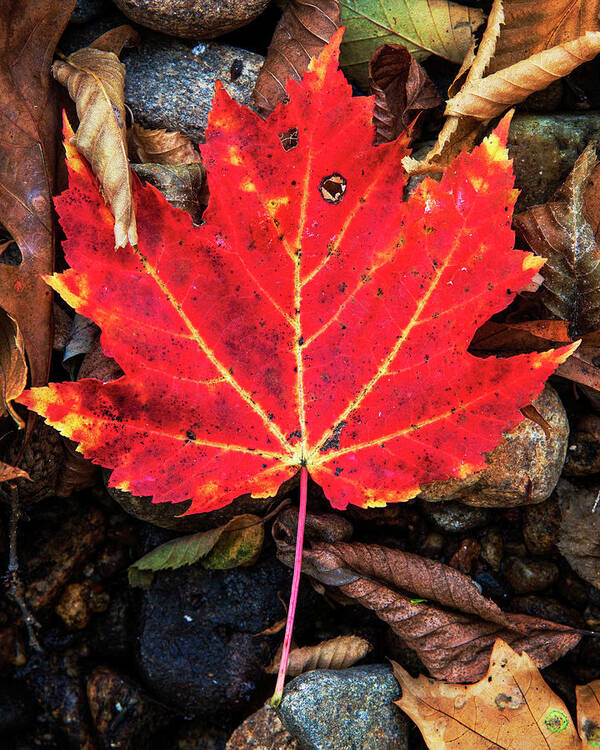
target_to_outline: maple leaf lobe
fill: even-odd
[[[210,199],[202,227],[193,226],[189,215],[170,206],[156,189],[133,182],[140,244],[114,252],[112,219],[89,168],[72,146],[67,145],[71,183],[55,203],[67,237],[64,251],[71,269],[48,280],[67,302],[101,326],[103,350],[117,361],[125,375],[112,383],[85,380],[29,390],[21,400],[72,439],[91,460],[113,469],[111,484],[162,503],[193,499],[188,513],[215,509],[248,492],[263,497],[275,494],[281,483],[305,464],[335,506],[378,505],[415,496],[422,483],[478,470],[506,431],[523,419],[519,409],[532,400],[569,349],[499,360],[475,358],[466,351],[477,327],[508,304],[539,268],[544,260],[514,249],[510,221],[516,195],[506,150],[507,120],[473,154],[461,154],[439,181],[425,180],[406,203],[401,202],[406,176],[397,169],[408,148],[406,138],[374,147],[371,98],[355,97],[338,67],[339,31],[300,82],[288,82],[289,103],[278,106],[266,121],[233,101],[218,85],[201,153],[209,171]]]

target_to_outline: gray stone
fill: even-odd
[[[316,670],[297,677],[287,685],[280,705],[277,711],[288,731],[297,739],[303,750],[404,750],[408,747],[408,720],[392,702],[399,699],[401,691],[390,667],[385,665],[370,665],[341,670]]]
[[[515,116],[511,125],[509,139],[509,154],[513,160],[517,186],[521,191],[517,204],[517,211],[521,211],[530,206],[546,202],[565,179],[578,157],[590,141],[600,139],[600,112],[590,111],[580,114],[533,115],[523,114]]]
[[[422,509],[425,514],[430,517],[439,528],[446,532],[457,533],[463,533],[486,525],[490,519],[490,512],[483,508],[469,507],[456,502],[440,503],[427,502],[422,504]]]
[[[504,576],[513,589],[518,594],[526,594],[543,590],[549,587],[557,580],[559,573],[557,566],[550,562],[524,559],[512,557],[506,560],[504,566]]]
[[[147,128],[164,128],[183,132],[197,142],[203,139],[217,79],[221,81],[228,93],[240,103],[250,106],[250,99],[258,73],[264,60],[262,56],[238,48],[212,43],[200,43],[191,47],[182,42],[157,35],[148,35],[139,51],[132,50],[124,59],[127,70],[125,86],[125,99],[136,121]]]
[[[557,483],[565,461],[569,430],[569,425],[564,407],[556,391],[548,385],[533,403],[538,412],[550,425],[549,435],[545,435],[544,428],[527,418],[509,432],[499,446],[487,455],[486,469],[463,478],[434,482],[424,486],[419,497],[429,502],[456,500],[469,505],[488,507],[510,507],[542,502],[549,497]]]

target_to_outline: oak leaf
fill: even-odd
[[[510,221],[516,195],[506,149],[507,121],[471,154],[462,154],[439,181],[425,180],[404,204],[401,199],[406,177],[398,173],[406,140],[373,146],[372,98],[355,98],[337,65],[340,31],[299,82],[288,82],[289,103],[276,109],[266,121],[236,103],[218,86],[201,156],[209,172],[210,200],[202,226],[194,227],[187,213],[172,208],[154,188],[134,183],[140,242],[114,253],[113,221],[91,172],[72,144],[68,144],[71,188],[55,202],[66,234],[65,255],[71,269],[48,280],[67,302],[101,326],[103,351],[117,361],[126,375],[110,384],[91,379],[28,390],[21,400],[70,438],[95,462],[113,469],[111,485],[158,502],[192,500],[188,514],[219,508],[248,491],[260,497],[273,496],[281,484],[305,466],[335,507],[379,504],[413,498],[425,482],[474,472],[484,466],[485,456],[522,417],[520,410],[542,390],[545,380],[575,347],[503,359],[479,359],[466,352],[473,333],[490,315],[503,309],[542,266],[542,259],[514,249]],[[286,150],[279,135],[297,129],[296,145]]]
[[[413,679],[399,664],[393,664],[394,673],[402,688],[402,698],[395,703],[419,726],[429,750],[457,750],[462,747],[471,750],[527,750],[544,747],[550,750],[572,750],[596,746],[588,739],[600,721],[600,704],[598,700],[600,681],[577,688],[580,735],[564,703],[545,682],[527,653],[518,654],[499,638],[491,655],[487,675],[474,685],[452,685],[422,676]]]

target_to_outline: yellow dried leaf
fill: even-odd
[[[170,132],[163,129],[147,129],[134,122],[131,133],[139,161],[143,163],[151,163],[165,165],[176,165],[196,163],[201,163],[201,158],[199,153],[194,147],[191,140],[181,132]]]
[[[68,89],[71,99],[75,102],[80,123],[72,142],[87,159],[100,183],[115,220],[115,247],[123,247],[128,244],[137,245],[137,234],[132,193],[132,183],[127,154],[124,91],[125,67],[113,52],[88,47],[71,54],[66,60],[55,61],[52,70],[55,78]]]
[[[577,706],[578,728],[582,744],[583,750],[586,750],[600,747],[600,679],[586,685],[576,687]]]
[[[21,429],[25,424],[12,405],[12,400],[20,396],[26,385],[27,377],[27,366],[25,356],[23,339],[16,320],[0,307],[0,416],[8,413]],[[0,481],[4,481],[1,477],[2,467],[0,465]]]
[[[363,638],[353,635],[347,635],[327,640],[313,646],[295,648],[290,651],[287,672],[288,676],[295,676],[314,669],[344,669],[351,666],[364,657],[372,650],[371,644]],[[265,671],[274,674],[278,672],[280,660],[279,652],[272,663]]]
[[[535,54],[529,58],[500,71],[471,83],[467,82],[458,94],[447,103],[446,116],[472,117],[478,120],[488,120],[501,114],[513,105],[522,101],[533,92],[544,89],[552,82],[567,75],[581,64],[594,58],[600,51],[600,32],[590,32],[572,41]]]

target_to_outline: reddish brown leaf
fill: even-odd
[[[406,131],[419,113],[437,107],[442,101],[434,85],[423,68],[403,45],[387,44],[378,49],[371,58],[369,69],[370,90],[375,96],[374,122],[376,135],[375,143],[392,142],[401,132]]]
[[[0,220],[18,244],[23,260],[19,266],[0,265],[0,305],[16,319],[23,334],[30,364],[32,384],[39,385],[46,382],[52,343],[51,317],[52,313],[52,292],[41,277],[52,272],[54,260],[54,228],[51,201],[53,186],[58,133],[55,91],[49,72],[54,49],[71,14],[76,0],[3,0],[0,6],[0,204]]]
[[[17,467],[8,464],[4,462],[0,461],[0,482],[8,481],[13,479],[22,478],[30,480],[29,474],[25,471]]]
[[[201,158],[199,153],[194,147],[190,139],[179,132],[169,132],[163,129],[147,129],[134,122],[131,131],[138,161],[143,162],[166,165],[175,165],[197,163],[201,163]]]

